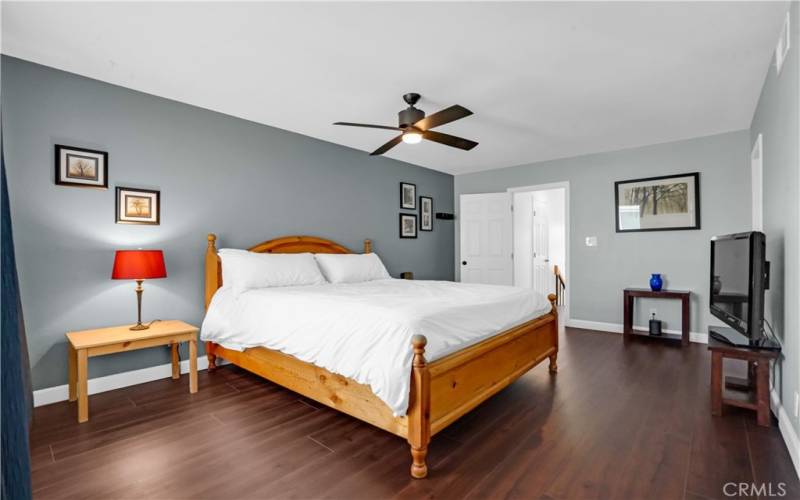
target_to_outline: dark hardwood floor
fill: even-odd
[[[421,498],[539,498],[680,499],[727,498],[722,490],[726,482],[772,483],[773,493],[785,482],[786,498],[800,498],[800,486],[775,422],[772,428],[758,428],[751,412],[728,410],[724,418],[711,417],[709,395],[710,361],[705,346],[694,344],[685,349],[638,341],[624,345],[620,335],[568,329],[562,337],[558,375],[550,376],[545,362],[432,439],[429,457],[430,478],[416,481],[409,477],[410,454],[406,441],[299,396],[229,365],[212,374],[200,372],[200,392],[190,396],[186,375],[178,381],[167,379],[91,396],[89,423],[77,424],[75,403],[60,403],[37,408],[31,439],[34,489],[36,498]]]

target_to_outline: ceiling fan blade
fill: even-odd
[[[423,133],[423,138],[449,146],[465,150],[470,150],[479,144],[478,143],[470,140],[451,135],[428,130]]]
[[[381,155],[383,154],[398,144],[402,141],[402,134],[401,134],[386,143],[376,150],[369,154],[372,156],[377,155]]]
[[[366,124],[346,122],[335,122],[334,125],[350,126],[367,128],[371,128],[393,130],[399,131],[403,129],[397,127],[370,124]]]
[[[415,127],[423,131],[431,129],[474,114],[470,110],[459,105],[455,105],[428,116],[414,123]]]

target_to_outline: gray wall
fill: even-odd
[[[434,232],[421,232],[417,240],[402,240],[398,238],[399,181],[417,183],[419,195],[433,196],[435,210],[452,211],[453,177],[445,174],[291,133],[4,56],[2,60],[2,116],[6,161],[23,302],[35,389],[67,383],[65,331],[128,323],[135,319],[134,283],[110,280],[114,249],[143,247],[164,249],[169,278],[145,282],[144,319],[175,318],[199,324],[203,316],[202,272],[207,232],[217,232],[222,247],[244,247],[285,234],[308,234],[327,237],[358,251],[364,238],[370,238],[392,275],[412,270],[418,278],[453,279],[454,223],[434,220]],[[95,190],[55,186],[53,179],[53,145],[57,143],[109,151],[110,190]],[[160,226],[114,224],[114,185],[161,189],[163,219]],[[93,377],[169,362],[165,348],[92,359],[89,375]]]
[[[650,273],[661,272],[668,288],[693,290],[692,313],[692,331],[705,332],[708,323],[719,324],[708,314],[709,264],[709,241],[712,235],[749,230],[751,222],[750,194],[749,136],[746,130],[701,138],[614,152],[595,154],[457,176],[455,180],[456,201],[460,194],[504,191],[510,187],[565,181],[570,182],[570,230],[568,274],[567,285],[570,291],[570,316],[574,319],[622,324],[622,289],[631,286],[647,287]],[[614,181],[700,171],[701,207],[701,230],[624,233],[615,233]],[[666,321],[666,328],[680,329],[680,310],[678,301],[659,301],[639,300],[636,324],[645,326],[649,307],[656,308],[660,318]],[[598,236],[598,247],[586,247],[583,240],[588,236]],[[458,228],[456,228],[456,259],[459,254]]]
[[[784,64],[781,74],[777,76],[774,60],[768,71],[751,126],[750,135],[751,145],[761,133],[763,150],[763,215],[767,257],[771,264],[771,288],[766,294],[765,315],[774,327],[783,344],[782,361],[776,364],[774,381],[787,412],[791,415],[800,376],[800,323],[798,313],[800,306],[800,248],[798,244],[798,220],[800,216],[800,150],[798,119],[800,115],[800,38],[800,2],[791,2],[791,47],[788,60]],[[800,425],[796,418],[792,418],[793,425],[800,432]]]

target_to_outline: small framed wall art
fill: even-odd
[[[400,208],[405,209],[416,210],[416,185],[411,183],[401,182],[400,185]]]
[[[137,224],[160,225],[160,192],[156,190],[149,190],[121,187],[116,187],[116,208],[115,221],[119,224]]]
[[[417,214],[408,214],[400,213],[399,216],[399,234],[400,238],[417,238]]]
[[[108,153],[106,152],[67,146],[56,144],[55,149],[55,181],[57,185],[89,188],[108,189]]]
[[[433,209],[433,201],[432,197],[424,196],[419,196],[420,214],[420,225],[419,229],[422,231],[432,231]]]

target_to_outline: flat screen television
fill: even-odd
[[[765,259],[765,235],[757,231],[717,236],[711,238],[710,312],[731,328],[710,327],[710,334],[716,339],[736,345],[771,348],[771,340],[764,333],[764,291],[768,288],[769,264]]]

